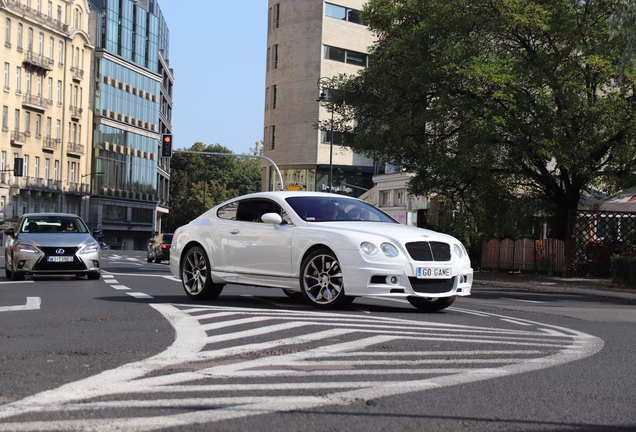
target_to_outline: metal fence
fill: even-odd
[[[571,213],[569,230],[570,234],[567,251],[568,261],[572,275],[577,276],[602,277],[610,277],[611,259],[612,255],[636,255],[636,212],[584,211],[578,210]]]
[[[567,243],[560,240],[552,239],[537,240],[531,239],[520,239],[515,241],[510,239],[491,240],[483,244],[482,251],[481,269],[494,271],[533,272],[570,276],[607,278],[611,276],[611,257],[617,255],[627,255],[636,256],[636,212],[585,211],[577,210],[570,213],[569,238]]]

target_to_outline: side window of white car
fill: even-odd
[[[261,216],[267,213],[276,213],[280,215],[284,222],[286,220],[291,221],[288,216],[283,214],[281,207],[273,201],[261,199],[252,199],[250,200],[245,200],[240,202],[238,207],[236,220],[250,222],[262,223]]]
[[[236,220],[237,210],[238,206],[238,202],[233,202],[222,207],[218,209],[217,213],[217,217],[221,219],[230,220]]]

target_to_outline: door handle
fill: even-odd
[[[232,229],[230,232],[230,234],[234,234],[233,235],[241,233],[240,232],[240,230],[236,229]]]

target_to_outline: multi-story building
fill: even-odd
[[[372,186],[372,176],[379,172],[374,167],[373,161],[356,154],[342,144],[342,136],[329,130],[320,130],[315,127],[319,121],[330,121],[331,114],[318,100],[322,94],[327,97],[335,90],[328,81],[340,74],[354,75],[369,64],[368,50],[375,39],[359,16],[365,0],[335,0],[327,2],[316,0],[269,0],[264,127],[264,155],[272,159],[280,168],[285,184],[299,185],[306,190],[329,191],[329,174],[331,170],[335,185],[341,177],[348,186],[334,186],[334,191],[358,196]],[[268,167],[264,171],[263,190],[278,188],[275,172]]]
[[[173,72],[169,67],[169,34],[167,26],[157,2],[153,0],[91,0],[90,34],[95,47],[92,85],[94,122],[91,141],[93,156],[90,172],[91,187],[89,224],[104,231],[104,241],[117,248],[128,249],[144,249],[153,232],[161,232],[161,215],[168,212],[169,170],[169,158],[161,158],[161,134],[171,134]]]
[[[92,114],[89,108],[90,64],[94,49],[88,34],[89,8],[87,1],[49,0],[5,0],[0,3],[0,15],[4,29],[0,60],[3,66],[3,89],[1,93],[2,127],[0,134],[0,206],[10,223],[26,212],[50,211],[55,212],[62,211],[80,214],[84,211],[83,198],[89,194],[90,150]],[[14,176],[15,161],[20,159],[23,169],[22,176]]]

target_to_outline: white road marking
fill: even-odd
[[[143,299],[151,299],[155,297],[148,295],[144,293],[138,292],[127,292],[125,293],[133,297]]]
[[[541,304],[544,302],[540,301],[537,301],[521,299],[509,298],[501,297],[498,299],[504,300],[517,301],[522,302],[533,303],[537,303]]]
[[[111,285],[111,287],[117,290],[129,290],[130,288],[124,285]]]
[[[4,281],[0,282],[0,284],[9,284],[13,285],[18,284],[32,283],[35,281],[31,280],[27,280],[23,281]]]
[[[594,354],[604,347],[601,339],[575,330],[484,312],[484,326],[453,325],[396,318],[296,310],[260,310],[228,307],[152,304],[175,327],[176,339],[170,347],[158,355],[4,405],[0,405],[0,431],[77,430],[119,431],[124,430],[147,431],[209,423],[262,414],[353,403],[357,401],[428,390],[534,371],[575,361]],[[183,413],[152,416],[147,411],[174,407],[185,409]],[[67,421],[46,420],[48,413],[69,412]],[[493,322],[509,322],[528,328],[492,328]],[[134,408],[127,418],[116,418],[117,413],[108,410],[124,410]],[[180,398],[183,393],[195,394],[202,393],[202,398]],[[29,422],[11,421],[16,416],[33,419]],[[94,409],[102,411],[101,418],[93,418]],[[494,349],[475,349],[477,343]],[[269,377],[278,377],[271,384],[263,381]],[[456,349],[438,350],[440,346],[452,346]],[[291,328],[295,336],[285,336]]]
[[[26,297],[26,305],[14,306],[10,306],[0,307],[0,312],[15,311],[31,310],[35,310],[40,309],[41,301],[41,297]]]

